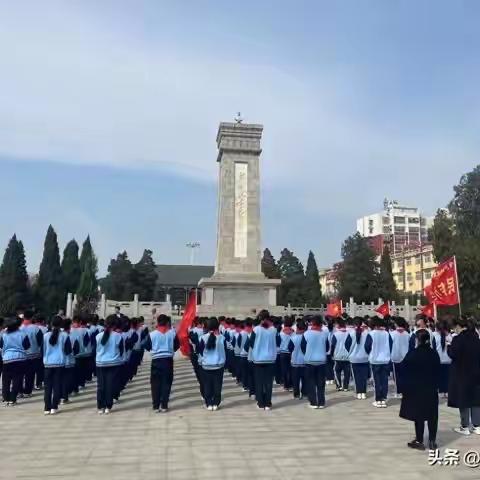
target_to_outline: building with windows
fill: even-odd
[[[335,264],[330,268],[319,268],[319,279],[321,290],[323,296],[328,299],[332,299],[336,297],[337,293],[337,273],[340,266],[341,262]]]
[[[390,201],[385,198],[383,211],[362,217],[357,220],[357,231],[363,236],[369,238],[372,248],[380,255],[385,245],[388,245],[391,253],[395,255],[405,250],[411,250],[420,248],[428,243],[428,229],[433,225],[433,217],[428,217],[424,216],[419,212],[418,208],[402,205],[397,201]]]
[[[407,293],[422,294],[424,288],[430,284],[433,272],[437,265],[434,259],[432,245],[426,245],[421,248],[402,251],[391,255],[393,276],[397,286],[398,291]]]

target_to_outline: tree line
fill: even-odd
[[[65,307],[67,292],[77,293],[80,310],[91,310],[97,298],[98,293],[97,270],[97,259],[94,253],[89,236],[84,240],[80,256],[78,243],[74,240],[68,242],[63,252],[63,257],[61,261],[57,235],[54,229],[50,224],[45,237],[43,255],[38,274],[35,279],[29,279],[24,247],[22,241],[14,234],[7,246],[0,269],[0,315],[14,314],[17,310],[28,308],[34,305],[36,310],[46,315],[50,315]]]
[[[279,260],[277,262],[269,249],[265,248],[261,262],[262,271],[268,279],[281,279],[281,284],[278,290],[277,301],[278,305],[289,305],[302,306],[306,304],[312,307],[320,307],[324,302],[319,281],[319,273],[314,255],[312,251],[309,252],[306,269],[304,269],[303,265],[293,252],[286,248],[281,251]]]
[[[461,177],[459,183],[453,188],[454,194],[452,199],[445,208],[437,211],[431,233],[434,257],[437,262],[441,262],[450,257],[456,255],[461,301],[465,309],[478,310],[480,305],[480,165],[477,165],[472,171],[465,174]]]

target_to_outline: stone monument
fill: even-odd
[[[262,150],[260,144],[263,126],[256,124],[244,124],[239,117],[235,123],[222,122],[219,127],[217,137],[219,174],[217,244],[215,271],[211,278],[202,278],[199,282],[199,286],[202,290],[201,303],[198,307],[198,315],[226,315],[241,318],[255,315],[260,309],[276,307],[276,288],[280,284],[280,280],[266,278],[261,269],[260,189],[259,158]]]

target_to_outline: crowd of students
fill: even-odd
[[[281,385],[297,399],[307,398],[311,409],[323,409],[326,405],[326,384],[335,384],[338,391],[349,392],[351,380],[357,400],[366,400],[369,380],[373,383],[374,399],[373,405],[378,408],[387,408],[389,377],[393,379],[396,397],[402,397],[401,416],[415,422],[416,438],[409,446],[422,449],[424,422],[428,422],[430,446],[434,446],[438,419],[438,395],[449,396],[449,405],[460,409],[461,425],[456,431],[462,434],[480,433],[480,342],[477,328],[470,319],[460,318],[452,325],[419,316],[412,332],[404,318],[355,317],[323,318],[319,316],[304,318],[274,318],[265,310],[256,317],[239,320],[227,318],[196,318],[189,332],[190,357],[205,407],[210,411],[217,411],[221,403],[224,371],[228,372],[251,398],[255,398],[259,409],[269,411],[272,407],[273,383]],[[181,344],[168,316],[159,315],[155,329],[149,332],[141,318],[127,318],[118,311],[103,322],[93,315],[76,317],[71,320],[55,316],[47,329],[43,317],[26,312],[20,317],[6,319],[0,337],[0,350],[2,354],[2,396],[6,406],[16,406],[18,396],[31,397],[33,389],[44,389],[44,414],[57,414],[59,404],[66,403],[96,376],[98,414],[108,414],[128,383],[136,374],[145,350],[151,352],[151,393],[153,410],[167,413],[174,374],[173,357]]]

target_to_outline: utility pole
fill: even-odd
[[[200,248],[200,243],[198,242],[188,242],[186,245],[187,248],[190,249],[190,265],[194,265],[195,263],[195,250]]]

